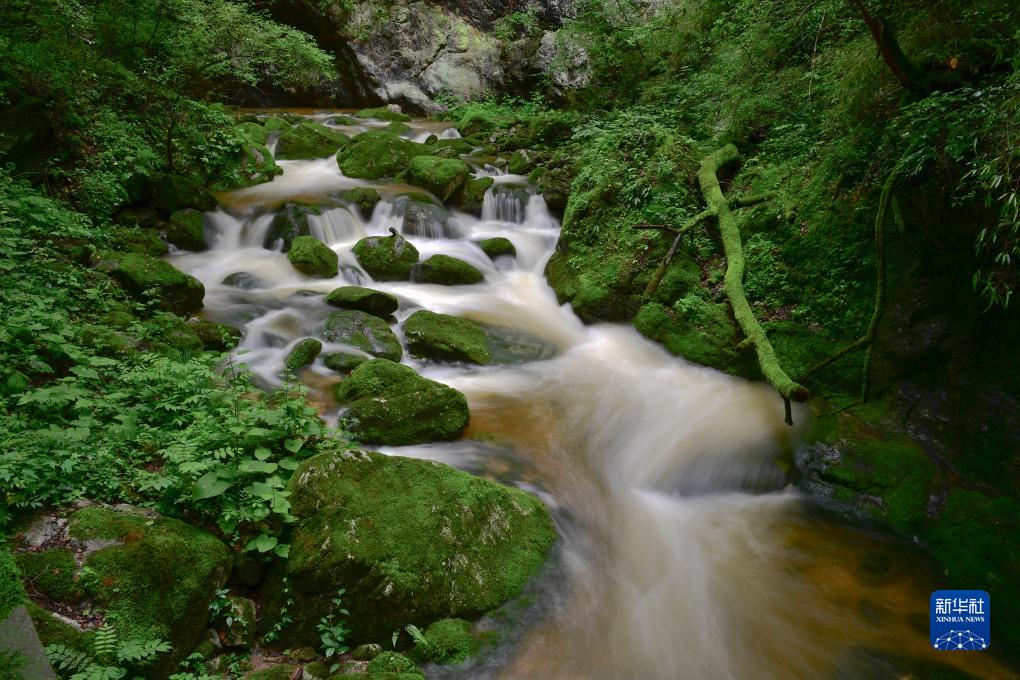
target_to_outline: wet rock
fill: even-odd
[[[393,230],[390,237],[373,236],[362,239],[354,246],[353,251],[360,264],[373,279],[379,281],[405,281],[409,279],[412,269],[418,260],[418,251],[414,246]]]
[[[297,236],[310,236],[310,227],[308,219],[309,215],[321,215],[322,207],[295,203],[286,203],[274,218],[264,239],[263,246],[267,249],[273,249],[279,246],[283,252],[288,252],[293,241]]]
[[[298,236],[292,242],[291,247],[287,254],[288,258],[295,269],[309,276],[320,278],[335,278],[338,274],[339,258],[335,252],[327,246],[311,236]]]
[[[366,643],[357,646],[352,651],[352,659],[359,661],[370,661],[380,654],[383,650],[381,645],[372,643]]]
[[[288,160],[297,159],[309,160],[313,159],[324,158],[334,153],[349,142],[349,137],[342,133],[315,122],[305,121],[290,128],[282,133],[277,141],[275,158]]]
[[[470,178],[462,185],[459,191],[455,193],[451,199],[451,204],[460,211],[479,217],[481,216],[485,193],[494,184],[494,180],[490,177]]]
[[[320,353],[322,349],[322,342],[314,338],[305,338],[297,343],[287,356],[284,363],[286,370],[293,372],[311,364]]]
[[[477,242],[478,246],[493,260],[499,257],[509,256],[510,257],[516,257],[516,249],[513,243],[508,239],[504,237],[495,237],[493,238],[485,239]]]
[[[350,405],[346,417],[352,421],[351,430],[360,441],[393,445],[403,445],[456,439],[467,425],[469,415],[466,400],[461,393],[445,385],[419,376],[414,370],[396,363],[377,359],[366,362],[354,369],[349,378],[337,387],[337,399]]]
[[[355,118],[368,119],[374,119],[395,122],[405,122],[411,120],[411,116],[402,113],[398,105],[393,108],[387,107],[382,107],[362,109],[355,114]]]
[[[212,179],[209,186],[214,191],[227,191],[256,185],[267,182],[284,171],[277,165],[272,154],[264,144],[251,140],[242,143],[241,148],[233,163],[226,166],[220,174]]]
[[[536,66],[542,70],[554,92],[561,96],[573,90],[581,89],[588,86],[592,79],[592,68],[588,51],[567,31],[548,31],[543,34],[537,55]]]
[[[402,355],[402,348],[397,338],[384,320],[365,312],[354,310],[344,310],[331,313],[327,318],[321,336],[329,342],[349,345],[377,357],[399,361]]]
[[[186,209],[173,213],[170,217],[167,229],[167,240],[181,249],[197,252],[206,250],[208,246],[205,234],[204,217],[198,210]]]
[[[189,177],[173,174],[163,174],[155,177],[153,181],[153,193],[154,205],[161,214],[168,216],[180,210],[191,209],[202,211],[210,211],[216,207],[216,200],[200,183]]]
[[[128,293],[139,300],[155,303],[162,308],[183,316],[188,316],[202,307],[205,291],[203,284],[195,278],[176,269],[166,261],[149,256],[135,253],[104,253],[100,257],[97,269],[106,272],[123,286]]]
[[[408,182],[427,190],[444,201],[448,200],[454,193],[459,191],[471,173],[468,165],[459,159],[438,158],[433,156],[417,156],[411,160],[405,172]]]
[[[356,354],[341,352],[335,352],[323,355],[323,364],[328,368],[339,373],[348,373],[365,362],[370,360],[371,356],[360,355]]]
[[[405,322],[403,328],[409,352],[416,357],[441,361],[460,361],[482,365],[518,363],[549,358],[554,354],[554,348],[529,334],[517,330],[484,325],[462,318],[421,310],[411,315]]]
[[[337,126],[355,126],[360,124],[363,122],[354,118],[343,115],[337,115],[325,121],[325,124]]]
[[[294,122],[283,116],[270,116],[264,120],[263,125],[266,129],[272,132],[282,132],[291,128]]]
[[[380,200],[380,195],[373,189],[361,187],[346,191],[340,195],[341,199],[352,203],[358,207],[364,219],[369,219],[372,215],[376,206]]]
[[[350,609],[351,642],[388,641],[393,631],[410,622],[421,626],[444,617],[474,617],[516,596],[539,567],[556,535],[544,505],[531,495],[430,461],[356,451],[318,455],[303,463],[291,480],[293,512],[296,518],[289,560],[273,575],[276,581],[287,575],[295,601],[293,622],[284,633],[286,642],[296,644],[317,639],[315,626],[330,606],[338,582],[346,587],[345,605]],[[398,663],[392,670],[408,673],[414,666],[406,659],[396,661],[392,652],[381,652],[370,663],[369,674]],[[417,377],[410,368],[376,360],[359,368],[343,385],[357,381],[359,372],[371,373],[374,365],[388,364],[412,381]],[[418,397],[419,409],[432,401]]]
[[[204,349],[223,352],[235,347],[241,339],[241,333],[234,327],[224,324],[200,321],[195,321],[188,324],[192,332],[198,337]]]
[[[258,122],[249,122],[243,122],[237,125],[236,129],[249,139],[257,144],[264,145],[268,142],[270,131]]]
[[[399,305],[398,298],[388,293],[358,286],[344,286],[331,291],[325,298],[325,302],[330,305],[341,308],[358,310],[386,319],[396,311]]]
[[[393,177],[406,168],[414,157],[433,153],[433,148],[423,144],[419,144],[384,130],[370,130],[357,135],[337,153],[337,162],[343,174],[348,177],[376,180],[386,177]]]
[[[264,285],[257,276],[248,272],[236,272],[225,277],[221,283],[224,285],[238,288],[244,290],[249,290],[259,288]]]
[[[470,264],[462,260],[441,254],[436,254],[416,266],[412,272],[411,277],[414,282],[443,285],[469,285],[478,283],[484,280],[484,275]]]
[[[455,236],[448,229],[448,214],[444,207],[434,204],[429,197],[421,194],[412,194],[397,200],[402,204],[404,212],[401,228],[404,234],[420,236],[428,238],[442,238]]]
[[[530,198],[530,193],[527,186],[516,184],[498,184],[491,189],[491,206],[492,214],[485,214],[487,218],[511,223],[520,224],[525,221],[527,208]]]
[[[224,631],[224,635],[226,646],[238,648],[249,648],[253,646],[258,629],[257,624],[255,603],[250,599],[234,595],[228,596],[230,604],[229,615],[231,622]]]

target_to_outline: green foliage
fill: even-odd
[[[331,602],[332,607],[320,620],[316,627],[318,632],[322,650],[327,660],[337,657],[336,661],[330,666],[330,672],[336,672],[340,667],[339,656],[349,651],[348,646],[344,644],[346,638],[350,631],[347,627],[343,617],[349,616],[350,612],[342,606],[342,597],[347,591],[341,588]]]
[[[91,652],[85,652],[59,644],[51,644],[44,649],[50,662],[57,670],[69,675],[71,680],[118,680],[127,676],[129,669],[139,670],[152,665],[160,655],[171,650],[170,645],[164,641],[152,640],[144,642],[132,641],[121,641],[115,629],[107,624],[97,628],[91,638]]]
[[[280,635],[283,631],[293,620],[290,610],[294,603],[288,578],[285,575],[281,580],[279,601],[280,599],[280,606],[273,621],[272,625],[262,638],[263,643],[267,644],[271,644],[279,639]]]

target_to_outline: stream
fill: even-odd
[[[271,182],[219,195],[220,207],[207,215],[208,252],[171,252],[170,262],[204,282],[206,290],[204,317],[243,329],[243,339],[235,353],[264,387],[281,385],[285,356],[300,339],[318,336],[330,310],[322,296],[341,285],[362,285],[392,293],[401,301],[393,330],[420,308],[526,332],[554,348],[551,358],[524,364],[486,367],[421,362],[405,353],[403,363],[466,394],[472,421],[460,441],[380,450],[386,453],[432,459],[536,493],[552,510],[560,537],[546,570],[529,589],[530,601],[492,652],[459,668],[427,668],[430,678],[601,678],[684,679],[926,677],[923,664],[949,664],[981,677],[1013,677],[987,655],[940,654],[928,648],[928,597],[936,580],[920,550],[862,527],[848,526],[820,510],[790,484],[786,473],[810,415],[806,409],[794,411],[795,428],[785,426],[782,401],[772,389],[685,362],[621,324],[583,325],[567,305],[559,305],[542,272],[557,243],[559,225],[525,177],[506,174],[483,159],[464,156],[478,176],[494,177],[479,218],[456,212],[406,237],[426,257],[439,252],[465,260],[485,274],[484,282],[466,287],[371,281],[351,252],[359,238],[403,230],[404,193],[412,188],[345,178],[332,157],[309,161],[278,161],[284,172]],[[310,232],[340,255],[340,276],[331,280],[313,279],[294,270],[284,253],[262,247],[275,211],[286,202],[317,203],[357,186],[373,186],[383,197],[370,216],[342,204],[310,218]],[[337,424],[343,416],[328,388],[343,377],[323,366],[320,359],[299,374],[329,424]],[[497,236],[512,240],[519,254],[491,261],[474,242]],[[445,122],[413,121],[409,138],[458,135]],[[363,125],[335,127],[349,135],[387,123],[367,120]],[[248,273],[244,288],[222,284],[228,275]],[[322,123],[338,112],[317,112],[308,116]],[[348,348],[324,342],[324,353]],[[504,184],[528,189],[504,192]]]

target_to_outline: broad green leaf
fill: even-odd
[[[220,479],[215,472],[208,472],[197,480],[193,492],[193,500],[202,500],[215,497],[223,494],[233,483]]]

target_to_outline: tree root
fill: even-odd
[[[763,376],[780,394],[784,400],[787,424],[792,424],[790,401],[804,401],[811,395],[807,388],[791,379],[783,369],[765,331],[756,318],[747,300],[743,285],[745,263],[738,221],[731,211],[730,203],[723,194],[717,175],[721,168],[739,161],[739,153],[736,147],[730,143],[710,155],[704,160],[698,173],[698,180],[709,211],[717,219],[727,267],[724,279],[724,287],[736,320],[748,341],[753,344]]]

